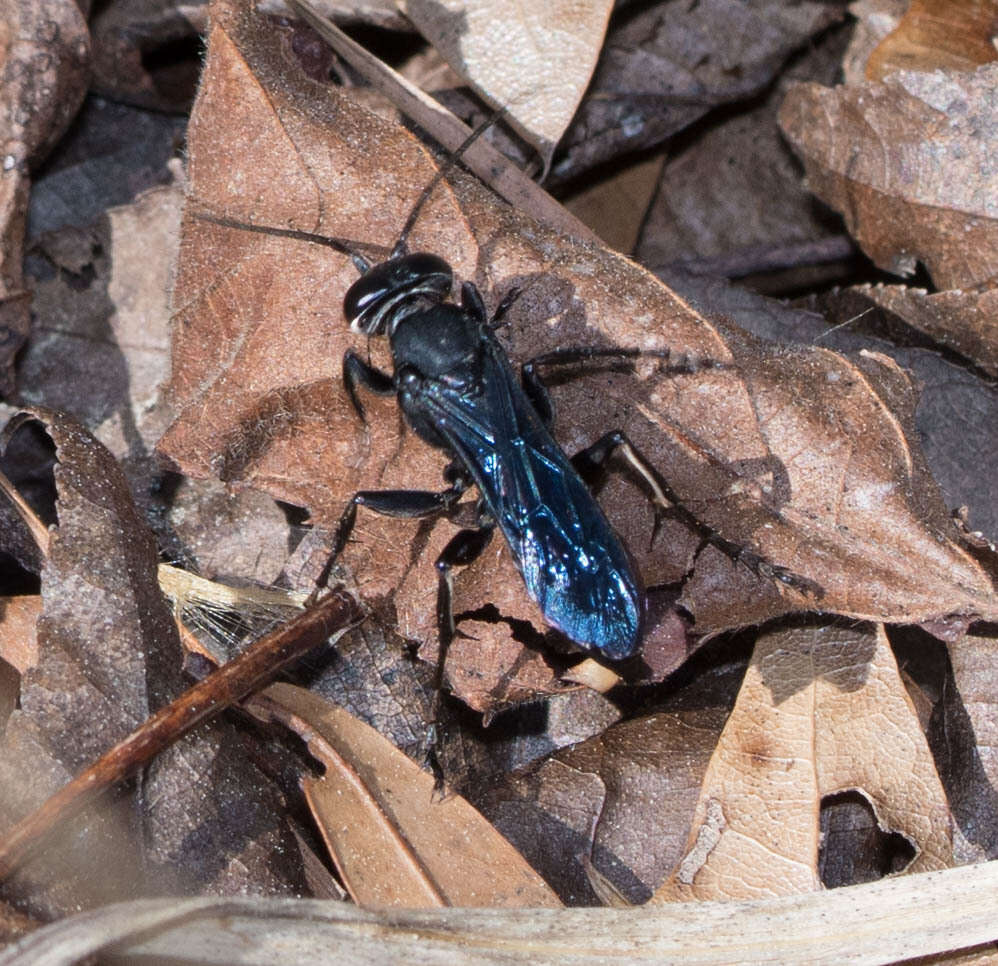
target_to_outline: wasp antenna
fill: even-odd
[[[194,212],[196,219],[229,228],[303,241],[328,247],[342,254],[350,256],[354,264],[362,274],[372,266],[370,260],[360,253],[356,247],[348,241],[301,230],[254,224],[204,212]]]
[[[458,162],[467,149],[490,127],[494,125],[506,112],[506,108],[502,107],[494,112],[473,130],[457,149],[445,161],[439,168],[434,176],[421,193],[409,215],[391,252],[391,259],[407,254],[407,239],[423,207],[436,187]]]

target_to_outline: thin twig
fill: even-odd
[[[471,129],[424,92],[375,57],[341,31],[305,0],[288,0],[289,6],[301,17],[346,61],[373,87],[389,98],[398,110],[411,119],[447,150],[453,152],[469,137]],[[478,141],[462,156],[462,162],[481,180],[518,210],[527,212],[544,225],[583,240],[600,243],[596,235],[499,152],[485,141]]]
[[[261,687],[283,668],[332,636],[353,626],[363,615],[353,596],[338,587],[311,608],[280,628],[256,641],[236,658],[216,670],[154,714],[138,728],[52,796],[35,811],[16,824],[0,842],[0,880],[6,878],[46,841],[51,833],[79,814],[103,792],[126,778],[195,727]]]
[[[48,529],[44,523],[26,501],[14,485],[4,473],[0,471],[0,492],[4,493],[27,527],[30,533],[43,557],[47,558],[50,540]]]

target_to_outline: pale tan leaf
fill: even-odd
[[[40,596],[5,597],[0,602],[0,657],[23,674],[37,663],[38,648],[36,622],[42,611],[42,601]]]
[[[358,904],[366,907],[491,906],[559,906],[556,896],[505,839],[463,798],[451,793],[442,798],[434,792],[434,778],[366,724],[343,710],[300,688],[277,683],[256,700],[254,704],[299,733],[327,770],[321,779],[306,778],[303,783],[309,804],[348,890]]]
[[[707,771],[685,856],[653,901],[764,897],[818,889],[819,808],[823,795],[854,790],[870,802],[882,830],[901,833],[917,851],[908,872],[938,870],[953,862],[949,811],[933,759],[882,628],[873,633],[830,626],[773,632],[759,639],[738,698]]]
[[[492,104],[507,107],[506,117],[538,151],[547,170],[555,148],[576,111],[595,68],[613,3],[608,0],[561,0],[539,4],[525,4],[509,0],[404,0],[403,10],[455,70]]]
[[[992,97],[998,80],[998,65],[988,64],[972,72],[894,73],[884,81],[828,88],[808,83],[791,88],[780,111],[780,123],[785,134],[804,161],[810,190],[843,214],[850,232],[879,266],[897,274],[911,274],[919,261],[925,265],[938,289],[964,289],[991,284],[998,275],[998,170],[994,166],[998,128]]]

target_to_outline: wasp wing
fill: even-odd
[[[421,392],[422,402],[432,413],[435,426],[474,479],[483,500],[507,542],[531,597],[538,603],[547,621],[579,644],[615,660],[632,656],[639,649],[643,611],[643,594],[634,564],[593,496],[537,414],[499,345],[487,339],[474,385],[427,379]]]

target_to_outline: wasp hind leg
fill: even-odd
[[[622,431],[616,430],[608,433],[572,457],[573,466],[590,488],[599,489],[609,471],[609,461],[618,451],[639,474],[651,489],[655,520],[652,536],[654,540],[666,516],[677,519],[699,534],[702,542],[700,550],[707,545],[715,546],[733,561],[746,567],[758,576],[778,581],[808,596],[822,597],[822,590],[816,583],[784,567],[770,562],[750,549],[727,539],[684,506],[679,498],[650,462]]]

